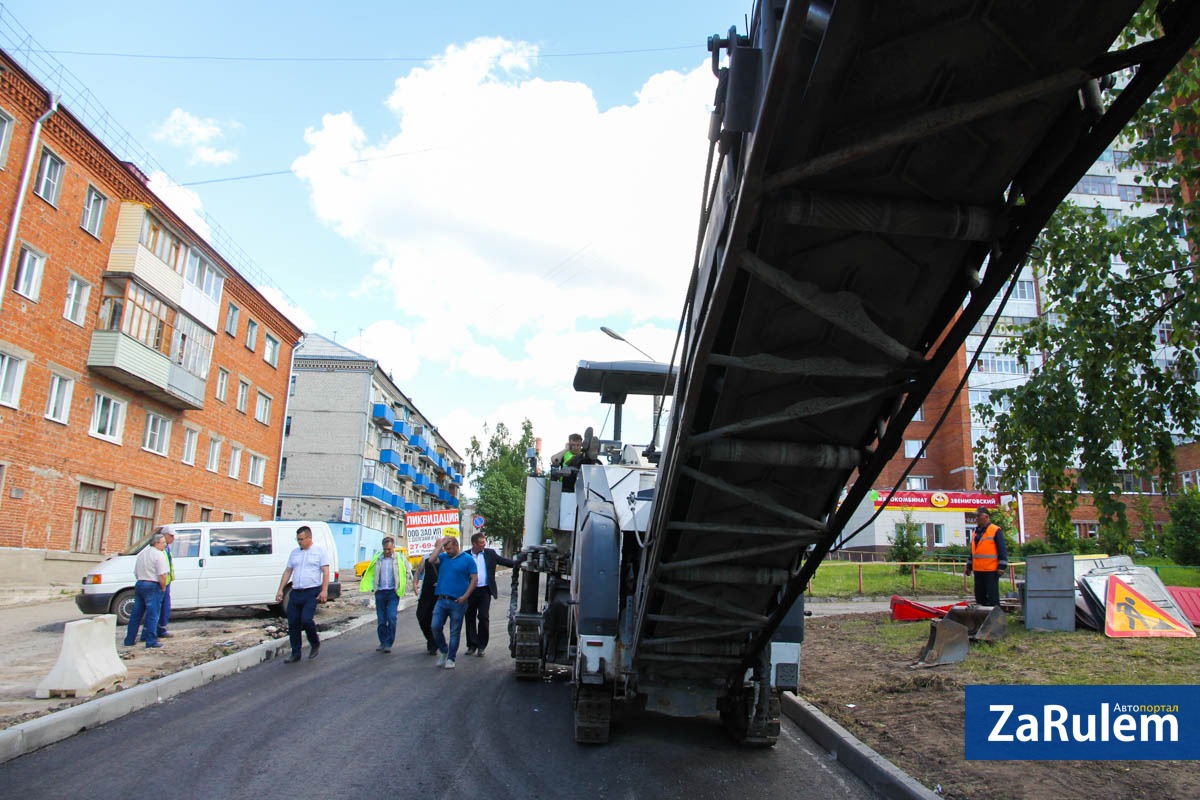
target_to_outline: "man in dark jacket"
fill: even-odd
[[[435,655],[439,652],[432,630],[432,618],[434,607],[436,603],[436,586],[438,578],[438,565],[422,557],[421,563],[417,577],[419,598],[415,615],[422,633],[425,637],[427,645],[427,655]]]
[[[466,655],[473,654],[482,657],[489,642],[490,602],[498,596],[495,573],[497,564],[512,567],[515,562],[500,555],[494,549],[486,547],[486,536],[480,531],[471,536],[472,548],[470,553],[476,560],[478,572],[478,583],[475,590],[468,599],[465,622],[467,646]]]

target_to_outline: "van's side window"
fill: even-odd
[[[175,541],[170,546],[171,554],[173,558],[192,557],[199,557],[201,531],[197,529],[175,529]]]
[[[224,528],[210,530],[210,552],[212,556],[228,556],[261,555],[272,553],[271,532],[270,528]]]

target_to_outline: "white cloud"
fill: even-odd
[[[224,138],[226,134],[220,123],[213,119],[200,118],[180,108],[175,108],[152,134],[154,139],[166,142],[174,146],[190,150],[189,163],[222,166],[233,162],[237,157],[237,153],[229,149],[220,149],[213,144]]]
[[[568,387],[579,358],[641,359],[635,351],[598,333],[599,324],[633,326],[624,333],[640,347],[664,360],[669,356],[692,262],[707,146],[706,133],[715,83],[707,62],[686,73],[666,72],[647,78],[632,104],[601,110],[587,84],[537,78],[537,48],[528,44],[487,37],[456,48],[397,79],[385,105],[397,116],[394,130],[365,132],[350,113],[327,114],[304,134],[309,150],[292,164],[295,173],[309,184],[314,211],[322,221],[359,248],[379,257],[357,291],[359,297],[390,297],[396,321],[371,325],[362,336],[400,343],[393,368],[399,381],[435,365],[446,376],[504,382],[525,398],[495,397],[487,421],[512,412],[504,421],[515,430],[524,416],[534,419],[536,432],[556,438],[584,424],[597,407],[595,397],[576,398]],[[470,415],[438,409],[439,417],[466,421]]]
[[[303,308],[294,303],[279,289],[273,286],[267,286],[259,285],[257,289],[272,305],[286,316],[304,332],[310,332],[316,328],[316,324],[312,316]]]
[[[207,240],[211,240],[211,228],[204,216],[203,203],[196,192],[174,182],[164,172],[154,172],[149,177],[149,188],[173,211],[188,225]]]

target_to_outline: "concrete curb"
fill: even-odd
[[[13,726],[0,732],[0,764],[139,710],[274,658],[290,644],[286,637],[265,642],[210,662],[192,667],[185,670]],[[373,612],[350,619],[344,627],[322,634],[322,642],[375,621],[377,616]],[[401,610],[406,606],[407,597],[401,601]]]
[[[782,711],[821,746],[882,796],[890,800],[941,800],[941,796],[927,788],[852,735],[840,725],[811,704],[789,692],[781,694]]]

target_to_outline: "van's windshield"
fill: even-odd
[[[191,557],[199,557],[200,533],[200,528],[182,528],[176,527],[172,529],[175,539],[168,547],[171,556],[176,558]],[[168,528],[161,526],[143,537],[122,552],[122,555],[135,555],[141,552],[149,543],[155,533],[167,532]]]
[[[122,552],[122,555],[136,555],[147,546],[154,534],[161,531],[163,528],[158,528],[135,542]]]

